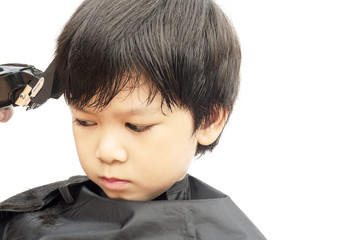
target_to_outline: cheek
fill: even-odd
[[[187,168],[191,161],[195,153],[197,144],[196,139],[187,133],[174,131],[164,131],[156,137],[153,136],[152,140],[145,144],[143,148],[134,152],[139,156],[135,159],[144,160],[137,164],[142,164],[145,172],[151,172],[155,174],[162,174],[177,171],[184,171],[184,168]]]
[[[82,131],[80,129],[76,129],[76,127],[74,127],[73,130],[73,134],[77,152],[81,164],[84,159],[90,159],[89,157],[91,156],[94,150],[92,138],[87,134],[86,134]]]

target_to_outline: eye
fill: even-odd
[[[151,126],[138,126],[128,123],[124,124],[131,130],[135,132],[143,132],[149,130]]]
[[[76,125],[83,126],[83,127],[87,127],[96,125],[96,123],[91,121],[85,121],[77,119],[74,119],[73,123]]]

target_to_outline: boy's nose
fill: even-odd
[[[114,134],[107,134],[102,136],[99,142],[98,147],[96,151],[96,158],[106,163],[110,164],[116,161],[121,162],[126,162],[128,157],[125,148],[122,143],[118,136],[114,136]]]

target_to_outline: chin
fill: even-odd
[[[125,200],[128,201],[148,201],[154,199],[144,196],[132,196],[129,194],[115,194],[109,193],[104,191],[107,196],[111,199]]]

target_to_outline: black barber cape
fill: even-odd
[[[229,197],[188,174],[184,179],[174,184],[171,188],[156,199],[145,202],[108,199],[101,189],[85,176],[75,176],[66,181],[54,183],[27,191],[0,203],[0,239],[4,240],[13,239],[42,239],[46,240],[63,239],[85,239],[150,240],[266,240],[253,224],[233,202]]]

